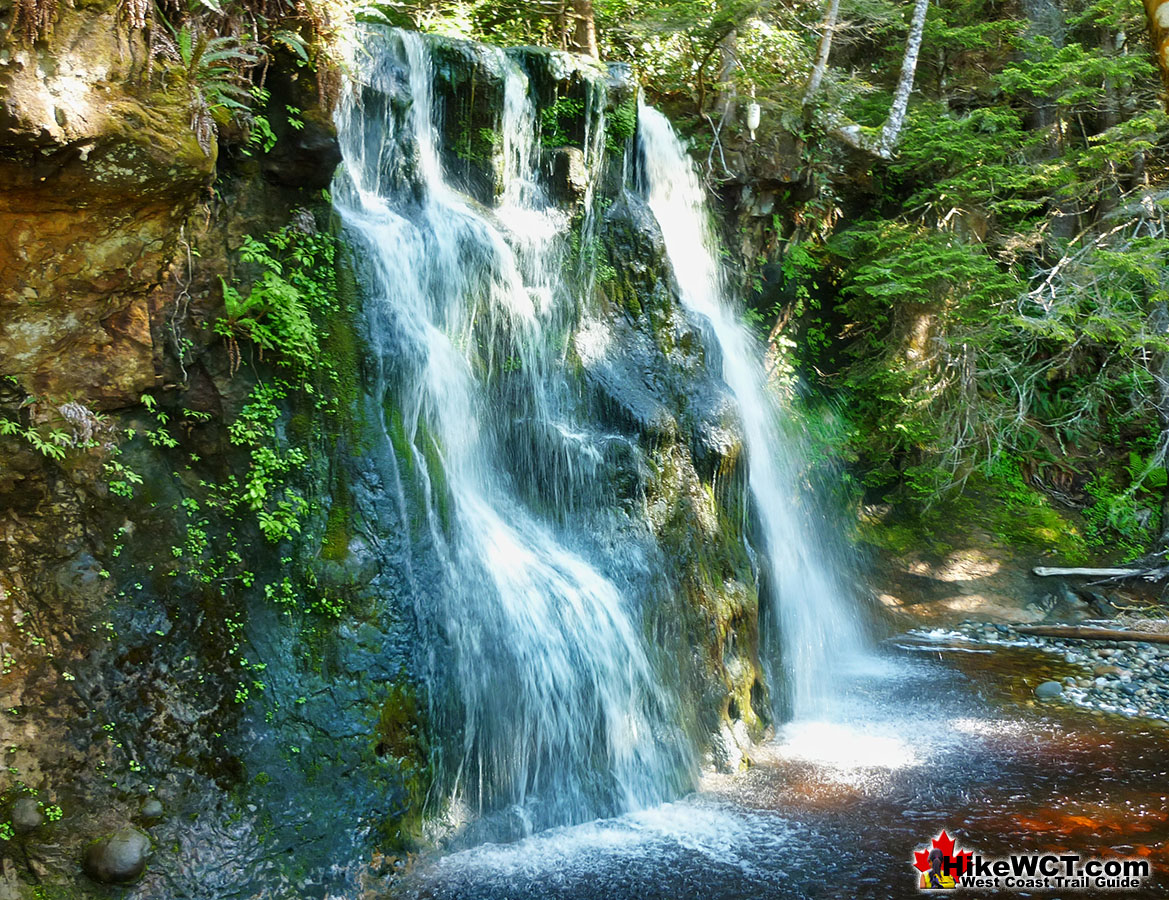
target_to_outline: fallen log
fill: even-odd
[[[1079,626],[1027,626],[1019,625],[1014,629],[1020,633],[1048,637],[1088,640],[1132,641],[1169,644],[1169,633],[1145,632],[1106,628]]]
[[[1151,570],[1127,568],[1080,568],[1044,567],[1040,566],[1033,569],[1033,573],[1038,576],[1078,576],[1101,577],[1116,577],[1120,578],[1140,576]]]

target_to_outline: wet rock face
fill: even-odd
[[[548,170],[551,198],[556,202],[571,206],[580,202],[584,197],[588,188],[588,173],[583,152],[576,147],[564,147],[548,151],[545,164]]]
[[[20,433],[0,435],[0,641],[6,647],[0,681],[0,739],[10,786],[18,781],[62,806],[50,815],[32,799],[10,810],[14,831],[26,826],[53,895],[90,895],[77,864],[100,882],[123,883],[140,877],[150,843],[140,831],[120,828],[128,819],[153,828],[166,851],[141,889],[147,897],[170,895],[148,884],[151,877],[176,878],[199,865],[170,850],[197,835],[217,859],[242,842],[215,834],[222,791],[237,786],[243,769],[228,739],[243,706],[234,700],[222,623],[227,616],[246,617],[239,608],[208,609],[199,592],[149,574],[184,536],[174,516],[180,453],[214,459],[211,481],[238,463],[220,426],[237,414],[252,385],[246,377],[231,378],[220,340],[197,323],[223,314],[219,276],[231,277],[243,235],[261,236],[290,223],[331,178],[336,149],[328,114],[318,108],[315,79],[278,99],[302,109],[306,135],[265,171],[256,157],[245,172],[238,148],[200,147],[192,130],[188,94],[160,90],[165,61],[158,61],[152,84],[141,77],[146,52],[112,0],[58,5],[52,35],[32,48],[7,41],[0,44],[0,418],[23,429],[62,430],[69,444],[65,460],[50,459]],[[210,426],[172,427],[184,447],[173,456],[126,447],[127,428],[153,427],[138,401],[148,391],[173,413],[184,407],[214,419]],[[122,461],[147,485],[134,500],[114,495],[106,470],[114,441],[123,441]],[[192,340],[185,374],[175,356],[178,281],[188,288],[177,330]],[[156,783],[169,785],[165,814],[134,802]],[[223,204],[192,217],[217,175]],[[197,897],[227,895],[199,869]],[[11,4],[0,0],[0,33],[8,26]],[[10,866],[0,876],[0,896],[8,897]],[[246,861],[234,867],[231,878],[248,871]]]
[[[302,77],[292,60],[278,56],[266,83],[271,96],[265,114],[277,139],[274,147],[263,156],[261,167],[265,180],[279,187],[318,191],[330,187],[335,169],[342,160],[335,126],[327,112],[320,108],[314,79]]]
[[[632,80],[615,79],[612,84],[606,84],[610,78],[609,70],[595,59],[546,48],[519,47],[508,49],[508,54],[519,63],[526,73],[537,105],[544,109],[552,107],[563,97],[583,105],[597,86],[605,84],[616,97],[621,96],[617,85],[633,84]],[[572,140],[579,143],[583,140],[586,125],[582,117],[566,123],[566,132]]]
[[[305,119],[303,127],[278,141],[274,151],[265,158],[263,165],[264,176],[273,183],[281,186],[317,190],[325,189],[331,184],[334,170],[341,161],[341,152],[332,123],[317,116]]]
[[[490,204],[502,186],[503,146],[498,127],[499,111],[504,108],[505,88],[505,72],[503,51],[461,41],[438,41],[430,46],[437,73],[433,88],[439,114],[437,119],[442,139],[441,151],[444,169],[460,182],[466,191],[481,202]]]
[[[145,871],[150,855],[151,845],[147,835],[135,828],[127,827],[96,841],[87,848],[83,857],[83,868],[89,877],[103,884],[127,884],[138,880]]]
[[[741,750],[724,759],[720,752],[726,734],[737,734],[736,748],[748,746],[747,731],[757,737],[770,718],[759,658],[759,587],[744,541],[745,470],[741,464],[741,427],[734,403],[720,375],[722,361],[709,354],[698,323],[689,320],[680,307],[658,225],[647,207],[633,192],[621,192],[608,206],[599,226],[599,242],[609,269],[595,286],[605,314],[585,321],[575,335],[575,349],[598,417],[627,438],[624,455],[617,460],[617,483],[630,493],[622,498],[634,514],[643,514],[670,578],[669,588],[649,604],[649,619],[654,629],[681,629],[692,656],[677,661],[677,679],[683,695],[691,698],[692,727],[710,735],[716,758],[732,768],[741,760]]]

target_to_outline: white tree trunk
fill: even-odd
[[[882,130],[878,150],[879,154],[884,157],[890,156],[899,138],[913,86],[918,58],[922,42],[929,0],[916,0],[910,31],[904,56],[898,85],[890,112]]]
[[[803,103],[806,107],[811,103],[818,91],[827,69],[833,37],[837,22],[840,0],[829,0],[822,26],[817,59],[806,87]]]
[[[722,39],[719,44],[718,91],[721,109],[721,117],[724,122],[733,114],[737,89],[733,80],[734,74],[739,67],[739,63],[737,51],[737,29],[731,29]]]

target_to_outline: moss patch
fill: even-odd
[[[987,535],[992,546],[1024,555],[1052,557],[1071,564],[1083,564],[1093,561],[1093,554],[1085,538],[1081,518],[1073,512],[1060,510],[1045,494],[1025,484],[1020,477],[993,473],[990,477],[977,472],[970,477],[962,493],[948,496],[919,512],[899,509],[884,516],[862,515],[858,527],[858,538],[894,556],[903,557],[921,551],[940,558],[950,552],[986,540],[978,535]]]
[[[371,750],[378,758],[397,765],[399,786],[393,810],[381,826],[383,844],[388,849],[408,849],[418,845],[421,839],[424,804],[433,773],[429,761],[429,744],[421,725],[421,716],[416,688],[403,676],[390,685],[381,704]]]
[[[333,494],[333,504],[330,509],[321,546],[321,558],[335,562],[343,562],[349,554],[348,546],[352,537],[351,512],[346,491],[340,489]]]

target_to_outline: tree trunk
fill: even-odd
[[[733,28],[722,37],[717,46],[719,57],[719,67],[717,77],[716,106],[719,110],[719,117],[717,123],[709,116],[704,115],[712,130],[712,144],[708,153],[707,172],[713,171],[714,159],[716,151],[724,171],[729,174],[721,139],[722,130],[726,124],[734,115],[737,89],[733,79],[735,71],[739,66],[737,51],[737,29]]]
[[[811,103],[818,91],[827,69],[831,47],[839,11],[839,0],[829,0],[828,5],[822,25],[822,32],[820,38],[817,59],[806,87],[803,103],[806,107]]]
[[[717,89],[721,118],[725,121],[734,113],[734,103],[737,91],[733,81],[734,74],[739,66],[737,51],[737,29],[732,29],[720,40],[718,48],[719,58],[718,83]]]
[[[1157,57],[1163,85],[1169,92],[1169,0],[1144,0],[1144,4],[1147,15],[1149,30],[1155,55]],[[1169,105],[1169,93],[1165,102]]]
[[[929,0],[916,0],[912,22],[904,56],[898,85],[889,115],[882,130],[878,149],[881,156],[889,157],[900,136],[913,86],[918,58],[920,52]],[[1168,7],[1169,0],[1165,0]]]
[[[595,57],[599,56],[597,41],[593,0],[571,0],[571,37],[569,43],[570,49],[575,52]]]

